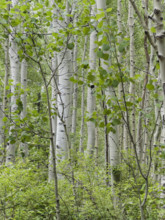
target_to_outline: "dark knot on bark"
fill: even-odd
[[[155,8],[154,10],[154,14],[157,15],[159,15],[161,11],[160,10],[160,9]]]

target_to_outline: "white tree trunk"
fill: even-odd
[[[129,3],[129,27],[130,43],[130,77],[134,77],[134,65],[135,61],[134,60],[135,56],[134,47],[134,10],[130,2]],[[129,92],[132,96],[134,92],[134,85],[132,82],[130,83]]]
[[[12,82],[11,89],[11,93],[13,94],[11,98],[11,112],[12,120],[14,120],[14,113],[17,109],[17,106],[16,101],[17,97],[15,93],[16,88],[17,84],[19,81],[19,63],[18,50],[17,45],[15,41],[15,29],[13,28],[11,28],[11,33],[9,37],[10,46],[9,51],[10,64],[11,72],[11,78]],[[13,144],[9,141],[7,145],[6,154],[6,164],[7,166],[10,162],[14,162],[15,156],[15,144]],[[15,125],[14,124],[10,126],[10,128],[9,135],[15,138],[15,142],[16,140],[16,133],[12,131],[15,129]],[[16,5],[18,1],[14,0],[16,1],[13,0],[12,5],[13,6],[15,6]]]
[[[154,13],[156,32],[156,39],[158,50],[158,55],[160,67],[161,80],[162,82],[163,92],[164,98],[162,112],[161,114],[162,118],[162,126],[161,143],[164,144],[165,144],[165,34],[163,22],[162,11],[162,5],[160,0],[154,0]],[[162,174],[161,179],[161,185],[164,189],[165,187],[165,175]],[[163,189],[161,196],[163,198],[165,198],[165,192]],[[164,160],[163,162],[162,160],[162,168],[164,168],[165,164]]]
[[[70,78],[72,75],[72,58],[71,51],[68,49],[66,44],[57,55],[58,65],[58,73],[59,75],[57,93],[57,110],[58,114],[57,121],[56,142],[56,146],[58,161],[68,158],[69,150],[70,146],[69,139],[69,134],[71,130],[71,110],[70,112],[71,104],[71,97],[72,88],[70,80]],[[66,27],[69,22],[69,17],[65,16],[65,22],[60,20],[58,20],[56,28],[57,28],[57,31],[60,35],[60,29],[64,27]],[[66,1],[66,13],[68,13],[69,8],[68,1]],[[69,43],[69,36],[67,39],[67,43]]]
[[[96,54],[95,49],[97,48],[97,44],[96,46],[95,42],[97,39],[97,33],[94,29],[90,35],[90,44],[89,59],[89,63],[90,71],[91,71],[96,69]],[[93,155],[94,151],[95,143],[95,123],[91,121],[88,121],[87,124],[88,135],[87,146],[87,150],[90,155]],[[87,100],[87,107],[88,117],[92,117],[91,116],[95,110],[95,86],[91,83],[89,87],[88,85]],[[95,9],[96,8],[94,4],[92,7],[91,15],[94,15]]]
[[[3,112],[4,114],[7,107],[8,102],[7,95],[7,91],[6,86],[8,85],[8,81],[10,73],[10,67],[9,52],[9,38],[7,38],[5,44],[5,72],[4,85],[3,104]],[[5,114],[4,115],[5,117]]]
[[[68,136],[70,131],[71,119],[70,107],[71,105],[71,86],[70,77],[71,77],[70,64],[68,63],[72,62],[72,60],[70,51],[66,49],[67,50],[64,50],[58,54],[58,59],[59,71],[58,69],[59,75],[58,91],[57,104],[58,111],[57,124],[57,129],[56,140],[57,154],[58,158],[61,158],[61,160],[66,159],[68,156],[69,151],[68,140]]]
[[[21,68],[21,87],[24,91],[24,94],[21,95],[21,99],[23,106],[23,110],[21,112],[21,119],[24,119],[26,117],[27,111],[27,90],[26,92],[27,86],[27,63],[25,59],[23,61],[22,59]],[[25,158],[28,156],[28,144],[26,143],[21,143],[20,146],[21,153],[24,159]]]
[[[81,105],[81,122],[80,137],[80,142],[79,149],[81,153],[84,153],[83,141],[84,137],[84,123],[85,107],[85,85],[83,82],[82,89]],[[87,43],[88,39],[86,35],[85,40],[84,47],[84,51],[82,60],[82,64],[85,60],[85,58],[87,47]],[[84,68],[82,71],[82,80],[84,83],[85,78],[84,80]]]
[[[130,56],[130,77],[133,78],[135,70],[134,71],[135,59],[134,61],[135,57],[134,40],[134,10],[130,2],[129,3],[129,27],[130,45],[130,52],[129,50]],[[133,131],[133,137],[135,141],[135,138],[135,120],[135,108],[133,108],[131,117],[131,123],[130,123],[132,131]],[[130,81],[129,92],[130,96],[129,101],[133,102],[134,100],[134,89],[135,85],[131,82]],[[127,142],[126,140],[124,149],[127,150],[128,150],[129,146],[128,141]],[[124,133],[127,133],[127,129],[125,124],[124,129]]]
[[[6,88],[8,84],[8,81],[10,73],[10,68],[9,51],[9,37],[8,37],[5,42],[5,46],[4,50],[5,54],[5,72],[4,83],[3,100],[3,105],[1,106],[2,108],[1,110],[3,114],[3,117],[7,117],[8,115],[7,111],[6,110],[8,106],[9,108],[8,103],[8,97],[7,99],[8,90]],[[2,152],[1,150],[3,157],[4,158],[0,160],[2,161],[3,159],[3,163],[5,161],[4,154],[5,156],[6,146],[6,139],[5,134],[3,129],[3,141]],[[6,123],[2,121],[2,126],[5,126],[6,124]]]
[[[117,0],[117,20],[118,34],[119,34],[118,39],[118,44],[120,45],[122,41],[122,35],[121,37],[122,32],[122,28],[121,13],[121,0]],[[120,82],[118,89],[119,99],[122,97],[122,85]],[[121,63],[122,61],[122,54],[118,49],[118,62]]]
[[[72,144],[71,148],[74,148],[75,146],[76,131],[77,115],[77,107],[78,91],[78,83],[76,83],[78,82],[74,83],[73,94],[73,103],[72,120],[71,130],[72,136]],[[77,61],[78,45],[78,41],[77,43],[78,37],[79,36],[75,36],[74,39],[74,45],[75,43],[74,49],[73,60],[73,64],[74,76],[77,81],[78,79],[78,74]],[[77,151],[77,146],[76,149]],[[77,22],[77,19],[76,20]]]
[[[110,155],[110,164],[112,168],[111,170],[112,180],[112,186],[116,181],[118,182],[120,178],[120,176],[117,168],[120,162],[120,154],[119,143],[118,126],[114,126],[115,133],[111,132],[109,133],[109,137]],[[99,13],[100,10],[105,10],[106,8],[106,1],[104,0],[96,0],[98,13]],[[105,92],[107,99],[111,99],[110,98],[115,96],[113,89],[113,88],[109,87]],[[105,69],[108,73],[109,71],[109,69],[110,61],[108,66],[107,64],[107,61],[101,60],[101,64],[103,69]]]

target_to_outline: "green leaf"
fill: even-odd
[[[152,33],[156,33],[156,31],[155,27],[151,27],[151,29],[150,29]]]
[[[90,28],[88,27],[84,27],[83,30],[84,35],[88,35],[90,31]]]
[[[104,53],[102,58],[105,60],[108,60],[109,58],[109,54],[105,53]]]
[[[21,100],[19,99],[16,100],[17,108],[17,109],[19,113],[20,114],[23,109],[23,104]]]
[[[110,48],[111,47],[107,44],[103,44],[103,48],[102,46],[103,51],[108,51]]]
[[[112,8],[108,8],[107,10],[106,8],[106,12],[111,12],[112,10]]]
[[[100,128],[104,128],[104,122],[100,122],[99,126]]]
[[[129,101],[126,101],[126,105],[129,107],[133,105],[133,103]]]
[[[146,86],[148,90],[152,91],[153,89],[154,91],[154,85],[152,84],[147,84],[147,86]]]
[[[4,117],[3,120],[3,122],[7,122],[8,118],[6,117]]]
[[[87,79],[91,82],[93,82],[95,80],[95,76],[91,74],[88,74]]]
[[[43,115],[42,120],[45,122],[49,121],[48,120],[48,118],[44,116]]]
[[[117,87],[119,83],[119,81],[115,80],[112,81],[112,86],[115,87]]]
[[[159,62],[157,62],[156,65],[156,69],[159,70],[160,68]]]
[[[87,69],[89,67],[89,63],[86,61],[81,65],[83,69]]]
[[[104,54],[102,50],[98,50],[97,52],[97,56],[100,58],[103,58]]]
[[[77,81],[74,77],[73,75],[71,78],[70,76],[70,81],[74,83],[77,83]]]
[[[15,138],[14,140],[13,138],[11,141],[10,139],[10,144],[15,144],[16,142]]]
[[[113,119],[112,123],[114,124],[112,125],[119,125],[120,124],[120,120],[118,119]]]
[[[99,20],[105,17],[105,12],[102,12],[96,15],[96,20]]]
[[[83,85],[85,83],[83,81],[79,80],[78,81],[78,85]]]
[[[8,84],[5,88],[7,89],[5,90],[9,90],[10,88],[10,86]]]
[[[52,33],[52,36],[56,38],[58,37],[58,33],[54,33],[56,32]]]
[[[106,115],[110,115],[111,114],[111,110],[109,109],[104,109],[103,114]]]
[[[67,46],[68,49],[71,50],[74,48],[74,43],[69,43]]]
[[[159,96],[158,93],[156,93],[152,96],[156,99],[158,99]]]
[[[119,52],[121,52],[121,53],[125,51],[128,45],[128,41],[124,40],[123,39],[123,43],[122,41],[121,44],[119,46]]]

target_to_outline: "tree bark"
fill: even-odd
[[[27,90],[27,63],[25,59],[23,61],[22,59],[21,68],[21,86],[24,91],[24,94],[21,95],[21,99],[23,107],[22,111],[21,112],[21,116],[20,114],[21,119],[24,119],[26,117],[27,111],[27,93],[26,88]],[[20,146],[21,153],[24,160],[28,155],[28,144],[26,143],[21,143]]]
[[[89,63],[90,71],[94,71],[96,68],[96,54],[95,49],[97,48],[97,44],[96,46],[95,42],[97,39],[97,33],[95,29],[90,35],[90,44],[89,59]],[[95,124],[94,122],[89,120],[87,123],[88,136],[87,145],[87,150],[90,155],[93,155],[94,151],[95,143]],[[88,112],[87,116],[90,118],[95,110],[95,101],[96,103],[95,96],[95,87],[91,82],[89,86],[88,85],[87,100],[87,112]],[[94,14],[96,8],[94,4],[92,7],[91,15],[95,15]]]
[[[81,106],[81,122],[80,137],[79,151],[82,153],[84,153],[83,141],[84,137],[84,123],[85,107],[85,84],[83,82],[82,88]],[[88,40],[87,35],[85,38],[84,48],[82,60],[82,64],[85,60],[86,52],[87,48],[87,44]],[[84,75],[85,75],[85,71],[86,70],[82,69],[82,81],[84,82],[85,80]]]
[[[66,45],[63,47],[61,47],[61,51],[57,54],[58,66],[58,71],[59,77],[58,81],[57,102],[57,107],[58,111],[57,122],[56,142],[57,154],[58,160],[59,162],[65,159],[67,159],[70,153],[70,146],[68,138],[71,130],[71,98],[72,86],[70,80],[71,75],[72,77],[72,57],[71,52],[67,47],[68,43],[69,44],[70,37],[68,34],[66,41]],[[60,20],[58,20],[57,32],[60,33],[60,29],[64,28],[62,27],[67,27],[69,20],[68,22],[69,17],[65,16],[65,22]],[[68,1],[66,1],[66,13],[68,13],[69,8]]]
[[[15,113],[17,109],[17,103],[16,105],[17,96],[15,93],[17,85],[19,81],[19,64],[18,49],[16,41],[15,43],[16,28],[11,28],[11,32],[9,38],[10,45],[9,50],[10,65],[11,71],[11,78],[12,82],[11,89],[11,93],[13,94],[11,98],[11,115],[13,121],[16,116]],[[10,140],[7,144],[6,155],[6,165],[9,165],[9,163],[13,163],[15,159],[15,144],[13,144]],[[16,137],[15,126],[13,122],[11,122],[10,130],[9,131],[9,135],[12,136],[12,139],[15,139],[16,142]],[[13,0],[12,3],[13,8],[16,5],[18,1],[14,0],[16,1]]]
[[[155,20],[156,36],[156,40],[158,51],[158,55],[160,67],[160,71],[161,79],[163,90],[163,97],[164,95],[162,114],[162,128],[161,143],[164,144],[165,144],[165,34],[163,21],[162,12],[162,5],[160,0],[154,0],[154,16]],[[165,187],[165,175],[162,174],[161,179],[161,185],[164,189]],[[160,197],[165,198],[165,191],[163,190]],[[165,163],[163,159],[162,164],[162,168],[164,168],[164,165]]]

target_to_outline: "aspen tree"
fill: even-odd
[[[144,155],[143,155],[145,151],[143,143],[145,142],[145,138],[142,131],[143,130],[142,125],[142,116],[143,116],[142,112],[145,108],[146,101],[147,95],[147,86],[149,74],[149,70],[150,60],[148,48],[148,39],[146,34],[144,37],[144,47],[146,62],[145,76],[144,81],[142,93],[141,109],[141,110],[139,113],[138,121],[137,132],[137,137],[136,141],[137,143],[137,147],[139,159],[141,162],[144,157]],[[143,5],[144,15],[144,22],[145,26],[147,29],[149,28],[148,23],[148,1],[142,1]]]
[[[72,133],[75,134],[76,130],[76,124],[77,108],[77,104],[78,88],[78,84],[76,83],[74,84],[73,99],[73,106],[72,121]],[[74,56],[73,54],[74,58],[73,60],[74,64],[74,73],[76,77],[76,81],[78,79],[77,74],[77,51],[78,47],[77,42],[77,36],[75,36],[74,40],[75,44],[74,51]]]
[[[57,155],[61,160],[68,158],[69,148],[68,136],[70,131],[71,121],[71,113],[70,109],[71,105],[71,94],[72,88],[70,80],[70,78],[72,75],[71,68],[71,64],[72,60],[71,51],[67,48],[69,44],[69,36],[67,36],[66,43],[66,44],[57,55],[58,62],[59,68],[58,67],[59,78],[58,82],[57,107],[58,110],[57,125],[56,139]],[[60,20],[57,22],[59,23],[58,28],[58,34],[62,27],[66,27],[67,26],[69,17],[65,16],[65,22]],[[68,10],[68,1],[66,5],[66,10]]]
[[[95,42],[97,39],[97,34],[96,30],[93,30],[90,35],[90,41],[89,58],[89,64],[90,70],[92,73],[95,69],[96,71],[96,54],[95,50],[97,46]],[[87,124],[88,135],[87,146],[87,150],[90,155],[93,155],[94,151],[95,141],[95,123],[91,121],[88,121]],[[96,103],[95,96],[95,87],[92,83],[88,86],[87,97],[87,109],[88,115],[90,118],[95,110],[95,101]],[[91,16],[94,16],[96,7],[94,4],[92,7],[91,14]],[[94,22],[92,18],[90,22]],[[95,24],[96,23],[92,24],[95,25]]]
[[[8,85],[8,81],[10,74],[10,67],[9,52],[9,36],[6,38],[4,52],[5,50],[5,72],[4,85],[3,100],[3,113],[5,113],[5,109],[6,111],[8,101],[7,96],[7,91],[6,86]],[[8,4],[7,9],[9,12],[9,6]]]
[[[21,95],[21,99],[23,107],[23,108],[21,112],[21,116],[20,114],[21,119],[24,119],[26,116],[27,112],[26,107],[27,109],[27,90],[26,92],[27,86],[27,63],[25,59],[23,59],[21,63],[21,86],[24,91],[25,92]],[[20,146],[21,153],[25,159],[28,155],[28,147],[27,143],[21,143]]]
[[[109,133],[109,137],[110,155],[110,159],[111,171],[112,185],[116,182],[118,182],[120,178],[119,172],[117,169],[118,164],[119,166],[120,160],[119,153],[120,155],[119,148],[119,139],[118,132],[118,128],[116,125],[113,127],[116,133],[111,132]],[[106,8],[106,1],[100,0],[96,0],[97,8],[99,14],[100,9],[101,10],[105,10]],[[111,99],[110,98],[115,96],[114,91],[112,87],[108,87],[105,92],[106,96],[107,99]],[[109,71],[110,61],[108,66],[107,63],[103,59],[101,63],[103,69],[105,69],[108,73]]]
[[[163,106],[161,110],[162,127],[161,138],[161,143],[163,144],[165,143],[164,139],[165,135],[164,117],[165,101],[165,38],[163,21],[162,12],[162,5],[160,0],[154,0],[154,12],[152,16],[150,18],[155,22],[156,36],[155,35],[156,41],[156,46],[149,32],[148,28],[143,20],[139,11],[134,1],[135,0],[130,0],[131,3],[145,31],[145,33],[150,43],[153,47],[154,48],[159,60],[160,70],[161,80],[163,91],[164,98],[163,102]],[[141,203],[141,219],[144,219],[144,209],[143,211],[144,205],[144,201],[142,205]],[[165,178],[163,174],[161,177],[161,184],[164,188],[165,184]],[[161,197],[165,198],[164,197],[164,192],[162,192]],[[162,166],[164,166],[164,162],[163,161]]]
[[[122,7],[122,2],[123,1],[119,0],[117,2],[117,22],[118,32],[118,36],[117,41],[119,45],[120,47],[120,45],[122,41],[122,15],[121,17],[122,9],[121,11]],[[119,141],[120,149],[123,145],[123,140],[125,140],[126,142],[127,138],[126,129],[126,125],[124,125],[126,124],[122,125],[118,128],[119,130]],[[118,90],[118,95],[120,101],[122,97],[122,83],[119,83]],[[118,61],[121,65],[122,61],[122,53],[119,49],[118,47],[117,56],[118,54]],[[125,147],[127,144],[128,143],[125,143]],[[125,132],[125,137],[124,134],[124,130]]]
[[[122,33],[122,28],[121,13],[121,0],[118,0],[117,3],[117,21],[118,33],[118,37],[117,41],[118,39],[118,43],[120,46],[122,39],[121,35]],[[118,88],[119,98],[120,99],[122,95],[122,87],[121,83],[120,83]],[[122,51],[121,53],[119,49],[118,52],[118,62],[121,63],[122,61]]]
[[[134,10],[130,2],[129,3],[128,8],[129,6],[128,15],[129,32],[130,42],[129,56],[130,66],[130,77],[132,78],[134,77],[135,69],[135,57],[134,34],[135,34],[134,29]],[[129,148],[128,137],[128,132],[126,124],[124,124],[124,150],[127,152]],[[132,113],[131,117],[130,115],[131,120],[132,120],[130,124],[133,132],[133,137],[135,140],[135,133],[136,129],[135,122],[135,108],[133,108]],[[130,82],[129,88],[129,92],[130,98],[129,96],[129,101],[132,102],[134,101],[135,89],[134,90],[135,84],[134,86],[133,82]],[[128,113],[125,113],[125,117],[126,115]]]
[[[162,111],[161,110],[162,122],[162,129],[161,138],[161,142],[164,146],[165,142],[165,34],[163,21],[162,12],[162,5],[160,0],[154,0],[154,14],[156,33],[156,40],[158,52],[158,56],[159,60],[160,68],[161,81],[163,89],[163,98],[164,96]],[[161,185],[164,189],[165,185],[165,176],[163,173],[161,176]],[[163,189],[161,196],[163,198],[165,197],[165,193]],[[162,163],[162,167],[164,167],[165,163],[163,159]]]
[[[5,42],[5,48],[4,46],[5,56],[5,74],[4,81],[3,98],[3,103],[1,107],[3,108],[1,110],[3,115],[2,118],[8,116],[8,114],[6,110],[7,110],[8,104],[8,97],[7,99],[8,90],[7,92],[8,81],[10,73],[10,68],[9,51],[9,36],[8,36]],[[1,136],[3,138],[3,142],[1,147],[3,148],[3,153],[2,151],[3,158],[5,153],[6,147],[6,137],[3,129],[3,137]],[[6,123],[2,121],[2,126],[5,126]],[[4,158],[1,160],[5,160],[5,158]],[[9,6],[8,9],[9,11]]]
[[[15,116],[14,114],[17,109],[17,105],[16,102],[17,98],[16,93],[15,95],[17,85],[19,81],[19,61],[18,52],[18,48],[17,44],[15,40],[16,32],[16,28],[11,27],[11,32],[9,38],[10,45],[9,49],[10,67],[12,84],[11,87],[11,93],[13,94],[11,98],[11,111],[12,119],[13,121]],[[14,162],[15,156],[15,143],[12,143],[10,140],[7,145],[6,154],[6,165],[7,165],[12,162]],[[14,134],[13,131],[15,128],[14,124],[13,123],[10,127],[9,135],[13,135]],[[15,5],[19,2],[17,0],[13,0],[12,3],[12,7],[17,6]],[[16,135],[14,135],[14,141],[16,141]]]
[[[134,10],[130,2],[129,3],[129,28],[130,44],[130,77],[133,78],[135,73],[135,54],[134,37],[134,21],[135,23],[134,18]],[[133,109],[132,118],[132,125],[133,135],[135,139],[135,109]],[[134,90],[134,86],[132,82],[130,82],[129,92],[132,98],[130,99],[134,100],[134,96],[135,92]]]
[[[73,136],[72,139],[72,147],[74,147],[75,141],[77,120],[77,108],[78,92],[78,84],[77,81],[74,85],[73,92],[73,104],[72,119],[71,132]],[[76,80],[78,80],[78,68],[77,61],[78,45],[78,36],[76,36],[78,35],[74,36],[74,45],[75,43],[73,54],[73,69],[74,75]],[[75,20],[75,24],[77,21],[77,17]]]
[[[85,107],[85,85],[83,82],[82,89],[81,104],[81,122],[80,137],[79,151],[82,153],[84,153],[83,143],[84,133],[84,123]],[[82,64],[85,60],[86,53],[87,47],[87,45],[88,39],[86,35],[85,37],[84,49],[83,51]],[[85,71],[83,68],[82,73],[82,80],[84,83],[85,77]]]
[[[52,146],[52,141],[50,141],[49,156],[49,162],[48,177],[48,181],[50,182],[56,179],[54,171],[54,162],[56,165],[56,159],[54,154],[53,156],[53,151],[56,155],[56,145],[57,119],[57,114],[56,110],[57,106],[57,98],[58,80],[58,68],[57,53],[55,52],[54,51],[53,56],[51,62],[51,115],[52,113],[51,117],[53,134],[53,144]],[[54,3],[54,0],[51,0],[50,3],[53,8],[52,10],[53,14],[52,25],[50,29],[52,32],[57,31],[58,26],[57,21],[58,20],[54,17],[57,15],[57,10]],[[54,152],[53,149],[54,148]]]

